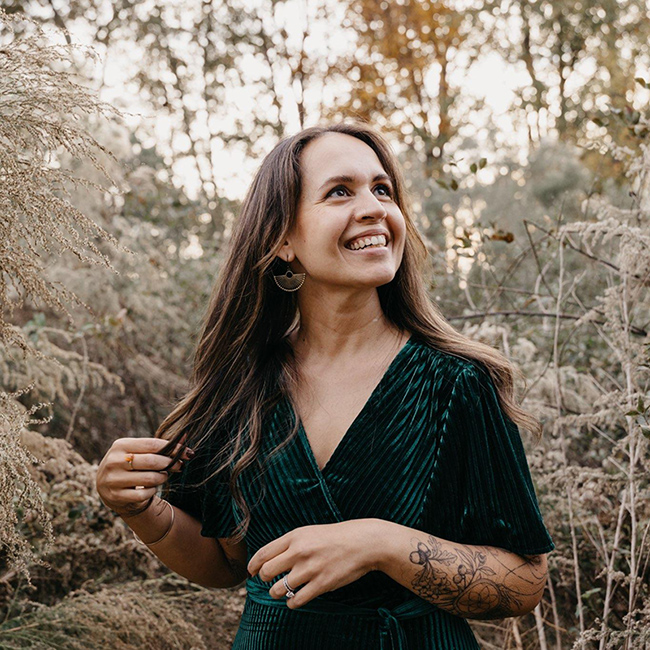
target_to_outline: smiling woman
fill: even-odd
[[[288,262],[293,262],[296,272],[306,273],[308,288],[299,295],[299,313],[313,312],[314,308],[303,301],[308,297],[335,301],[334,308],[349,301],[354,294],[364,299],[374,294],[375,304],[368,313],[374,318],[380,314],[376,288],[392,281],[401,265],[406,233],[405,219],[394,197],[393,182],[384,169],[375,151],[361,140],[348,134],[331,132],[311,141],[305,146],[301,156],[302,186],[294,225],[278,255]],[[301,336],[306,338],[312,318],[303,319]],[[348,317],[363,322],[362,312],[356,307]],[[338,348],[339,343],[330,337],[323,338],[319,335],[317,339]],[[357,343],[344,334],[343,339],[355,350],[359,349]],[[365,338],[369,333],[357,332],[356,338]],[[381,326],[376,331],[387,333],[389,328]],[[340,287],[339,296],[331,292],[335,287]],[[316,320],[322,328],[323,322],[320,318]],[[344,293],[348,296],[341,304]]]
[[[478,647],[466,619],[518,616],[536,607],[546,582],[546,557],[554,547],[540,515],[518,428],[538,431],[540,424],[514,401],[512,365],[501,353],[454,330],[427,295],[422,273],[427,250],[412,220],[399,165],[384,138],[364,124],[346,123],[308,129],[282,141],[265,159],[245,199],[207,315],[196,355],[191,390],[160,426],[157,436],[169,441],[165,451],[175,462],[188,444],[197,454],[169,478],[164,495],[171,508],[152,496],[156,518],[146,509],[126,520],[168,567],[202,584],[223,588],[246,580],[247,600],[233,647],[237,650],[370,649],[464,650]]]

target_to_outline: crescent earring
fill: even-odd
[[[277,286],[284,291],[293,292],[301,288],[305,280],[306,274],[304,273],[292,273],[288,260],[287,263],[287,269],[284,274],[278,275],[274,275],[274,280]]]

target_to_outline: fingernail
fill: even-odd
[[[189,448],[187,448],[187,455],[189,458],[193,458],[195,455],[195,451]]]

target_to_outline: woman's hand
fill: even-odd
[[[360,578],[368,572],[376,569],[377,549],[373,536],[377,519],[358,519],[331,524],[306,526],[295,529],[264,546],[255,553],[248,564],[248,570],[252,577],[258,572],[261,579],[266,582],[273,580],[277,575],[288,572],[287,581],[296,595],[286,601],[287,607],[296,609],[321,594],[344,586]],[[268,590],[273,598],[283,598],[287,592],[281,579]]]
[[[96,488],[103,503],[109,508],[124,518],[138,514],[144,510],[143,505],[154,497],[159,486],[168,479],[168,470],[179,472],[182,468],[182,459],[169,468],[170,457],[156,453],[167,445],[169,441],[158,438],[120,438],[115,440],[99,465],[96,478]],[[183,455],[184,460],[190,458],[193,452],[187,448]]]

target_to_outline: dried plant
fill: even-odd
[[[28,412],[16,399],[20,393],[8,394],[0,391],[0,478],[0,494],[2,498],[0,509],[0,547],[6,555],[9,565],[29,578],[28,565],[32,562],[44,564],[37,556],[29,543],[18,531],[20,512],[23,519],[35,518],[42,528],[45,544],[41,551],[46,551],[53,542],[52,526],[44,506],[40,488],[30,473],[31,466],[39,461],[21,444],[20,437],[21,430],[29,424],[48,422],[48,419],[37,420],[30,417],[41,405],[33,406]]]
[[[7,650],[22,648],[40,649],[61,648],[68,650],[86,650],[90,648],[112,648],[123,650],[135,648],[153,650],[225,650],[231,646],[229,631],[214,629],[207,623],[204,616],[220,612],[233,624],[242,612],[230,604],[231,598],[224,592],[217,592],[196,586],[188,588],[185,580],[173,577],[165,577],[109,587],[92,594],[82,590],[70,594],[54,607],[43,607],[30,614],[0,626],[0,645]]]
[[[67,441],[43,436],[35,431],[23,428],[18,441],[32,462],[25,468],[31,481],[30,485],[41,494],[47,518],[38,519],[26,508],[21,509],[31,514],[21,522],[19,531],[25,544],[33,544],[37,550],[37,557],[29,567],[29,575],[10,563],[8,557],[0,557],[0,610],[7,619],[34,608],[34,603],[53,605],[71,591],[83,588],[89,591],[98,590],[106,581],[120,583],[135,578],[149,578],[159,576],[164,569],[150,552],[137,543],[126,525],[101,503],[95,485],[96,465],[89,463],[80,456]],[[44,525],[51,531],[49,544],[44,544],[43,536]]]
[[[646,333],[640,337],[640,324],[647,323],[650,312],[650,186],[647,182],[650,171],[650,147],[642,143],[639,154],[612,146],[613,156],[627,160],[627,175],[631,180],[633,201],[630,208],[615,206],[603,200],[585,201],[584,210],[592,219],[561,226],[557,234],[560,271],[557,301],[558,309],[566,294],[580,303],[576,283],[565,282],[563,271],[565,242],[596,259],[607,282],[592,306],[574,327],[595,329],[608,355],[608,372],[601,372],[604,364],[594,363],[592,378],[600,386],[601,396],[579,415],[566,414],[563,383],[556,372],[555,403],[559,414],[553,425],[553,439],[562,464],[548,476],[565,493],[570,548],[559,549],[563,560],[572,567],[580,634],[572,647],[587,648],[597,642],[599,650],[623,648],[627,650],[646,648],[650,626],[648,574],[650,559],[650,466],[648,438],[650,431],[650,404],[646,406],[649,384],[650,359]],[[579,438],[588,436],[599,453],[588,460],[600,460],[600,466],[570,458],[569,448]],[[554,349],[555,368],[560,368],[558,336]]]
[[[98,101],[91,91],[75,81],[68,69],[74,61],[74,47],[54,45],[34,22],[0,11],[0,343],[8,356],[12,346],[21,348],[24,360],[29,354],[37,360],[56,364],[65,371],[60,361],[36,348],[22,330],[5,320],[6,310],[12,315],[16,306],[22,306],[25,298],[40,299],[54,309],[63,312],[73,320],[63,301],[74,301],[92,311],[71,292],[47,280],[45,269],[39,262],[38,245],[49,254],[70,251],[82,261],[104,265],[117,273],[92,239],[105,239],[120,248],[115,238],[79,211],[69,200],[71,188],[82,186],[91,189],[102,189],[98,184],[75,175],[61,165],[62,156],[85,162],[105,173],[100,156],[111,156],[89,133],[83,120],[93,115],[107,117],[116,115],[110,107]],[[0,525],[0,545],[11,567],[29,577],[27,568],[31,562],[41,562],[20,532],[20,526],[34,515],[42,526],[46,542],[52,543],[52,530],[43,502],[42,494],[30,476],[29,469],[34,460],[21,443],[20,434],[24,426],[48,422],[24,417],[16,398],[33,387],[34,383],[13,393],[0,392]],[[83,376],[111,378],[86,360]],[[14,25],[24,19],[28,28],[25,36],[14,37]],[[4,386],[11,378],[4,371],[1,378]],[[28,411],[28,417],[40,407],[40,403]],[[95,254],[96,258],[85,255],[86,249]],[[57,374],[49,374],[55,383]],[[8,368],[3,360],[0,368]]]
[[[105,239],[120,249],[118,241],[109,233],[78,210],[68,199],[70,188],[81,185],[91,189],[104,189],[61,166],[60,159],[64,152],[75,160],[86,161],[106,175],[107,180],[112,183],[99,156],[112,156],[89,132],[82,119],[95,115],[106,118],[116,116],[116,110],[98,100],[91,90],[76,82],[68,68],[73,65],[75,48],[51,43],[46,34],[32,21],[28,21],[32,32],[19,38],[12,38],[14,21],[22,20],[0,11],[0,27],[5,42],[0,46],[0,214],[0,319],[0,342],[17,344],[25,354],[29,351],[41,358],[21,332],[4,321],[4,312],[22,304],[25,297],[39,298],[56,310],[61,310],[73,321],[63,301],[73,301],[93,311],[64,287],[57,287],[45,278],[45,270],[39,263],[38,245],[49,253],[71,251],[80,261],[103,265],[118,273],[94,242],[93,238]],[[19,298],[18,289],[23,288],[23,296]],[[88,249],[97,257],[87,256]]]
[[[544,319],[535,341],[518,338],[511,324],[472,326],[476,333],[507,350],[524,369],[529,386],[525,402],[542,417],[546,433],[542,445],[528,454],[547,525],[558,547],[549,557],[550,577],[546,596],[530,618],[505,622],[497,628],[475,624],[484,647],[553,650],[646,650],[650,637],[650,398],[650,346],[647,328],[650,314],[650,145],[640,142],[638,150],[609,145],[610,154],[625,166],[631,201],[624,207],[596,194],[583,200],[582,218],[562,223],[562,213],[554,230],[532,221],[538,235],[537,241],[530,237],[532,256],[540,270],[527,300],[534,301]],[[638,126],[647,128],[647,121],[641,117]]]

